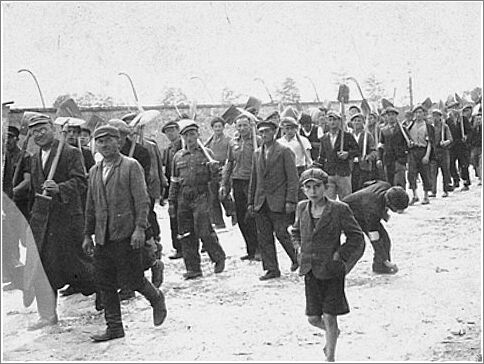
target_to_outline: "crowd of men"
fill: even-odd
[[[130,126],[138,114],[129,114],[93,128],[76,118],[65,118],[58,138],[55,123],[49,116],[39,113],[24,115],[28,134],[39,148],[33,156],[18,146],[21,128],[12,125],[8,126],[3,175],[4,208],[2,262],[4,283],[11,282],[6,288],[23,289],[25,305],[30,305],[36,299],[40,320],[29,328],[36,329],[58,323],[56,307],[58,290],[68,285],[60,294],[96,294],[96,309],[104,311],[107,327],[104,332],[92,336],[94,341],[104,341],[124,336],[119,301],[134,297],[136,290],[145,296],[153,308],[153,325],[161,325],[168,314],[162,290],[164,264],[161,260],[161,235],[170,236],[173,249],[170,259],[183,259],[186,270],[182,276],[188,280],[202,278],[200,248],[210,256],[216,274],[224,272],[226,255],[216,231],[225,227],[223,212],[239,228],[246,247],[246,253],[239,259],[261,261],[264,273],[259,280],[273,279],[281,276],[275,245],[275,237],[291,260],[290,271],[296,271],[302,265],[289,228],[296,220],[297,203],[307,198],[300,186],[300,176],[309,168],[322,169],[327,175],[326,198],[345,202],[351,207],[362,232],[369,237],[375,251],[372,269],[376,273],[394,274],[399,270],[390,258],[390,239],[379,220],[386,219],[388,210],[400,211],[419,202],[419,183],[423,192],[421,204],[429,204],[437,195],[439,169],[442,175],[442,197],[459,188],[466,192],[471,184],[469,165],[473,166],[480,185],[482,176],[482,108],[475,105],[456,102],[445,105],[445,109],[429,109],[421,104],[407,112],[403,121],[397,108],[389,105],[380,112],[364,112],[357,106],[350,107],[347,115],[322,107],[300,112],[290,107],[259,116],[260,105],[248,103],[245,108],[230,107],[225,114],[209,119],[213,134],[204,144],[200,140],[200,125],[186,114],[165,122],[161,129],[170,142],[165,150]],[[163,205],[167,198],[171,232],[160,230],[155,211],[156,201]],[[348,272],[363,254],[364,246],[356,246],[352,257],[344,257]],[[35,244],[30,247],[24,230],[16,221],[29,221]],[[27,246],[27,262],[24,267],[20,262],[19,242]],[[225,134],[226,124],[234,124],[236,132],[232,139]],[[145,270],[151,270],[151,282],[144,277]],[[411,189],[411,198],[401,191]]]

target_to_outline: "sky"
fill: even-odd
[[[36,75],[47,105],[51,106],[58,95],[70,93],[82,94],[88,91],[113,97],[117,103],[135,105],[134,97],[127,79],[117,74],[124,71],[131,76],[142,105],[159,105],[164,88],[180,87],[186,95],[200,104],[220,102],[223,87],[228,87],[237,93],[256,96],[264,102],[270,101],[262,83],[253,79],[262,78],[273,97],[286,76],[293,78],[301,92],[302,102],[316,99],[311,80],[315,86],[321,100],[336,100],[338,75],[343,73],[356,78],[363,87],[363,81],[373,75],[382,83],[390,99],[396,87],[395,105],[401,106],[409,104],[408,78],[412,75],[414,104],[428,97],[435,101],[482,85],[482,6],[482,2],[170,2],[14,2],[2,1],[1,44],[2,66],[2,102],[15,101],[14,108],[42,106],[34,80],[26,73],[16,73],[21,68],[29,69]],[[361,99],[356,86],[349,80],[350,99]]]

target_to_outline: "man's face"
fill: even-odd
[[[293,138],[296,134],[296,127],[294,126],[285,125],[287,126],[283,126],[282,129],[284,133],[288,138],[289,139]]]
[[[91,136],[90,132],[85,130],[81,130],[80,135],[80,141],[82,146],[86,146],[89,142],[91,138]]]
[[[169,127],[165,129],[165,134],[170,141],[171,142],[175,141],[178,139],[179,135],[179,129],[175,126],[171,127]]]
[[[397,119],[397,114],[393,112],[389,112],[385,114],[385,116],[388,122],[392,125],[394,125],[396,123]]]
[[[420,121],[424,120],[425,114],[423,110],[419,108],[420,109],[417,109],[415,113],[416,119]]]
[[[440,114],[437,113],[433,113],[432,115],[434,123],[439,123],[441,122],[441,118]]]
[[[109,159],[113,157],[118,154],[120,149],[120,141],[118,138],[108,135],[95,139],[95,143],[97,151],[105,158]]]
[[[238,118],[235,125],[236,130],[238,131],[241,137],[247,137],[251,131],[250,128],[250,123],[248,119],[249,118]]]
[[[313,202],[315,202],[321,200],[324,196],[325,190],[326,192],[326,187],[322,181],[314,181],[310,180],[305,183],[302,187],[304,194]]]
[[[42,124],[38,124],[30,128],[30,132],[33,137],[35,144],[41,147],[51,144],[53,142],[55,130],[53,125],[49,123]]]
[[[259,129],[260,136],[262,137],[264,145],[265,144],[269,144],[273,142],[274,137],[275,133],[275,129],[271,127],[264,127],[266,128]]]
[[[80,136],[80,128],[71,126],[70,125],[67,129],[67,141],[70,145],[75,146],[77,146],[78,142],[77,141]]]
[[[464,116],[469,119],[471,115],[472,110],[473,109],[467,108],[462,112],[463,116]]]
[[[215,124],[214,122],[213,128],[212,126],[213,131],[216,136],[220,136],[223,135],[224,129],[224,124],[221,122],[216,122]]]
[[[364,121],[362,117],[358,116],[353,119],[353,126],[355,131],[357,132],[361,132],[363,129],[364,125]]]
[[[377,120],[375,116],[376,115],[371,114],[369,117],[368,122],[369,126],[371,126],[375,125]]]
[[[339,129],[340,124],[340,120],[337,118],[333,116],[329,116],[328,121],[328,125],[330,130],[334,132],[335,131],[338,129]]]
[[[310,129],[311,131],[312,122],[308,122],[310,121],[306,122],[305,122],[301,124],[301,125],[304,130],[309,132]]]
[[[199,136],[199,135],[198,131],[194,130],[189,130],[183,134],[184,142],[185,140],[185,145],[188,147],[193,148],[197,146],[197,140]]]

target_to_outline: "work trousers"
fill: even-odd
[[[220,200],[218,192],[220,187],[219,181],[213,181],[209,183],[210,192],[211,214],[211,222],[217,226],[225,226],[221,205],[223,206],[227,216],[231,216],[235,215],[235,211],[234,202],[230,194],[227,194],[223,200]]]
[[[385,180],[393,186],[399,186],[406,189],[406,180],[405,176],[406,172],[406,166],[397,161],[393,161],[384,166]]]
[[[432,189],[432,193],[435,194],[437,193],[437,179],[438,173],[440,168],[442,174],[443,182],[443,191],[446,192],[450,191],[449,187],[451,183],[450,170],[450,160],[449,151],[445,149],[441,148],[436,148],[435,151],[434,159],[430,161],[430,169]]]
[[[170,220],[170,225],[171,237],[173,249],[180,253],[182,253],[182,248],[180,240],[178,238],[178,228],[177,211],[176,202],[175,204],[175,214],[174,216],[169,218]]]
[[[347,176],[331,175],[328,178],[328,182],[326,192],[326,197],[335,200],[337,196],[341,202],[347,195],[352,194],[351,175]]]
[[[423,191],[431,191],[432,187],[430,177],[430,163],[424,164],[421,159],[425,156],[427,147],[414,147],[409,150],[408,159],[408,178],[410,187],[413,191],[417,189],[417,175],[420,174],[423,186]]]
[[[279,268],[274,238],[274,233],[282,246],[293,263],[297,262],[297,256],[289,234],[287,230],[288,227],[291,223],[289,216],[284,213],[271,211],[265,201],[260,210],[255,215],[259,245],[263,264],[263,269],[268,271],[279,272]]]
[[[177,203],[177,210],[178,230],[182,247],[183,256],[187,272],[201,272],[200,264],[201,260],[199,250],[199,239],[203,240],[203,244],[212,262],[218,262],[225,259],[225,253],[220,244],[217,236],[211,225],[210,216],[209,193],[207,189],[205,192],[200,191],[191,198],[187,199],[180,193]]]
[[[351,180],[352,192],[356,192],[356,191],[361,189],[362,188],[364,183],[373,179],[374,173],[372,170],[362,169],[360,168],[360,164],[356,162],[353,165],[352,175],[351,176]]]
[[[464,180],[464,185],[468,186],[471,184],[470,180],[468,166],[469,168],[469,151],[467,145],[461,142],[451,147],[450,152],[450,173],[455,185],[457,186],[462,178],[463,182]],[[459,169],[457,171],[456,162],[458,161]]]
[[[471,152],[471,163],[475,169],[476,177],[478,177],[480,181],[482,178],[482,147],[472,147]]]
[[[34,282],[34,291],[37,307],[38,313],[41,319],[52,320],[57,317],[56,309],[57,303],[57,297],[58,295],[57,290],[53,289],[44,271],[39,267]]]
[[[135,290],[142,294],[152,305],[163,295],[161,291],[154,287],[144,276],[144,271],[142,254],[141,249],[133,249],[130,244],[130,237],[119,241],[109,241],[102,245],[97,244],[94,253],[94,263],[96,271],[96,285],[101,294],[101,299],[105,309],[105,318],[108,328],[112,330],[122,329],[122,325],[120,303],[118,293],[118,288],[125,290]]]
[[[160,227],[157,220],[157,216],[154,210],[155,200],[155,199],[150,197],[150,205],[148,215],[148,223],[149,223],[152,236],[156,241],[160,236]]]
[[[249,256],[253,257],[258,249],[258,245],[257,229],[255,219],[247,213],[249,180],[233,179],[232,182],[234,199],[235,201],[235,209],[239,228],[245,241],[247,253]]]

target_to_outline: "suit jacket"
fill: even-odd
[[[334,147],[332,146],[329,132],[325,133],[321,139],[320,152],[318,162],[326,173],[331,176],[337,175],[342,176],[351,176],[351,170],[350,163],[353,159],[353,158],[359,155],[358,145],[354,137],[351,133],[339,131]],[[339,158],[336,153],[340,151],[341,143],[341,136],[343,133],[343,150],[349,153],[348,159],[343,160]]]
[[[360,255],[364,245],[364,235],[350,208],[347,204],[341,202],[328,199],[325,196],[326,202],[326,208],[315,226],[310,214],[311,202],[307,200],[299,202],[296,212],[296,217],[291,234],[294,242],[296,246],[301,245],[301,261],[299,274],[303,275],[312,271],[315,277],[322,280],[332,278],[331,268],[327,265],[332,262],[334,253],[338,251],[343,262],[351,262],[355,260],[355,256]],[[346,242],[341,245],[340,238],[343,231],[346,237]]]
[[[138,143],[136,143],[135,146],[132,158],[139,162],[144,171],[145,181],[147,185],[150,179],[151,159],[149,151],[145,147]],[[129,152],[131,148],[132,142],[133,141],[126,137],[126,141],[120,151],[124,156],[129,156]]]
[[[358,161],[360,169],[363,170],[371,171],[372,167],[372,162],[377,159],[378,152],[377,154],[375,143],[372,134],[364,131],[358,135],[357,141],[359,154],[358,159],[360,160]],[[363,155],[364,137],[365,133],[367,134],[367,138],[366,153],[367,158],[366,161],[362,161],[360,157]]]
[[[294,154],[289,147],[283,146],[276,139],[266,161],[265,154],[265,144],[256,150],[253,155],[252,169],[249,187],[249,192],[248,205],[253,205],[255,211],[259,211],[266,200],[270,210],[274,212],[285,212],[285,203],[291,203],[296,204],[298,200],[297,196],[299,184],[297,171]]]
[[[114,164],[107,177],[105,185],[102,179],[103,161],[97,163],[90,171],[86,206],[85,227],[85,235],[95,234],[96,244],[104,244],[106,240],[115,241],[121,240],[131,236],[136,226],[147,229],[147,217],[150,203],[142,167],[135,159],[120,155]]]
[[[380,142],[382,145],[379,149],[379,155],[378,159],[383,161],[383,165],[392,165],[395,161],[403,165],[407,164],[408,147],[405,138],[397,124],[392,127],[388,125],[382,128],[380,134]]]

